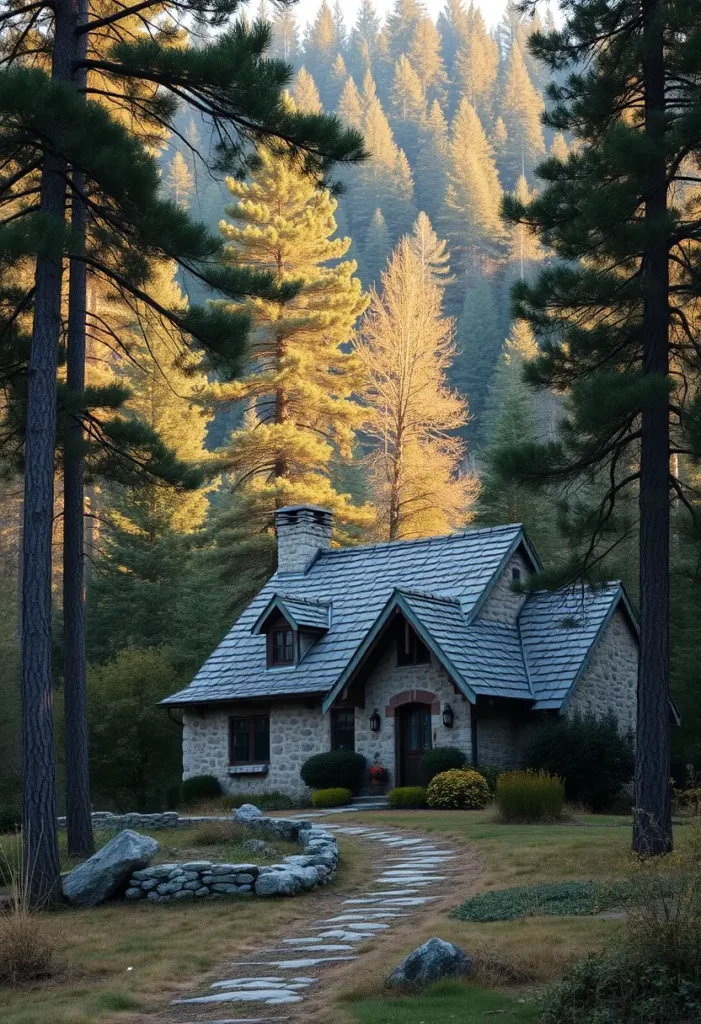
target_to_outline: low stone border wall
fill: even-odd
[[[128,900],[146,899],[156,902],[245,894],[260,896],[292,896],[328,883],[337,873],[339,854],[335,837],[324,829],[296,819],[268,818],[260,815],[244,821],[252,832],[268,838],[299,842],[303,853],[284,857],[280,864],[261,867],[251,864],[234,864],[203,861],[155,865],[132,872],[125,895]]]
[[[93,828],[97,831],[120,831],[124,829],[132,829],[159,830],[176,828],[183,824],[191,824],[187,819],[181,820],[178,812],[174,811],[147,814],[143,813],[135,813],[115,814],[111,812],[97,812],[91,814]],[[58,829],[66,829],[66,817],[58,817]]]

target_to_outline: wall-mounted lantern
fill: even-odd
[[[443,723],[446,728],[452,728],[454,723],[454,713],[450,705],[446,703],[443,709],[442,716]]]
[[[369,719],[370,725],[372,732],[376,733],[380,731],[381,725],[381,718],[377,709],[374,709]]]

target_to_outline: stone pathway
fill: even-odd
[[[323,827],[335,833],[341,841],[344,835],[373,846],[374,876],[367,889],[356,894],[326,893],[323,902],[325,917],[311,922],[306,931],[280,938],[277,943],[226,966],[227,977],[213,983],[207,991],[174,1001],[169,1013],[158,1019],[169,1024],[260,1024],[305,1021],[304,1003],[314,990],[328,981],[334,968],[361,959],[365,941],[382,939],[383,933],[425,909],[452,889],[451,879],[460,869],[461,855],[447,843],[430,837],[419,838],[395,830],[365,826],[341,826],[324,822]],[[234,1016],[240,1010],[251,1015]],[[388,973],[396,964],[388,964]]]

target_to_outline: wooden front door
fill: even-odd
[[[401,706],[398,710],[397,719],[398,766],[399,786],[413,786],[422,784],[420,764],[423,753],[432,746],[431,714],[430,705],[417,703]]]

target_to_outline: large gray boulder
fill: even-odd
[[[434,937],[415,950],[393,971],[388,980],[388,984],[393,987],[417,987],[424,986],[443,979],[465,976],[471,972],[473,961],[464,951],[454,944]]]
[[[141,835],[131,830],[123,830],[95,854],[68,874],[63,881],[63,893],[68,902],[76,906],[94,906],[103,902],[122,888],[135,870],[143,869],[159,849],[159,843],[150,837]]]
[[[245,824],[256,818],[262,818],[263,816],[262,812],[254,805],[249,803],[245,803],[235,810],[233,817],[236,822]]]

